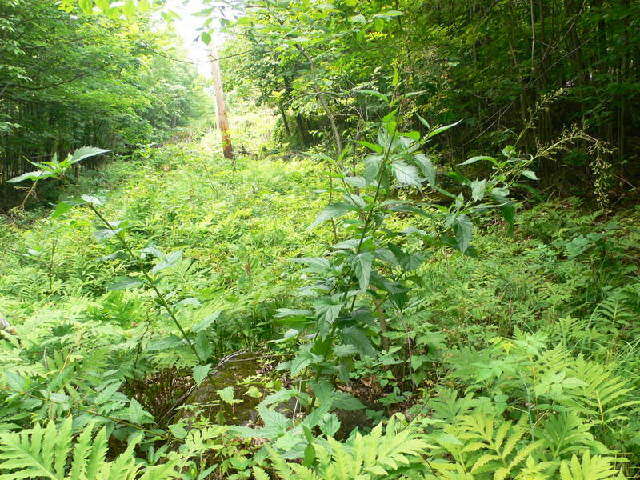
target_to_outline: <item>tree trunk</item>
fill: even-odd
[[[233,150],[229,130],[229,125],[228,121],[225,101],[219,62],[219,58],[216,46],[213,42],[210,47],[210,53],[212,80],[215,95],[218,125],[221,134],[223,154],[225,158],[230,159],[234,158]]]

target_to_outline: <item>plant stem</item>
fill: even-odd
[[[196,357],[202,364],[206,363],[204,359],[200,356],[176,316],[175,313],[167,301],[165,296],[157,287],[154,281],[148,273],[143,270],[142,273],[144,279],[147,286],[153,290],[156,295],[157,299],[160,304],[166,311],[169,316],[180,332],[184,340],[185,340]],[[131,259],[139,263],[138,259],[124,237],[121,235],[122,231],[117,231],[116,235],[121,245],[125,250]],[[103,222],[108,229],[115,232],[116,230],[111,224],[92,204],[88,204],[93,213]]]

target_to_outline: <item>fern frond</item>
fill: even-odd
[[[580,359],[575,362],[574,375],[585,383],[576,399],[581,411],[586,415],[597,425],[610,428],[612,423],[628,420],[624,410],[640,404],[640,401],[630,399],[630,395],[633,390],[632,386],[624,379],[614,374],[611,370],[600,364]]]
[[[268,450],[270,459],[279,478],[290,480],[292,478],[310,480],[347,480],[385,478],[391,473],[414,462],[423,464],[421,456],[433,447],[417,434],[411,425],[396,429],[396,423],[392,417],[385,430],[381,424],[377,426],[367,435],[357,434],[345,444],[331,438],[324,442],[314,444],[316,464],[313,470],[297,464],[287,462],[273,450]]]
[[[112,462],[106,462],[107,442],[106,431],[104,427],[94,434],[94,425],[88,425],[75,440],[72,428],[72,419],[68,418],[58,427],[52,420],[44,428],[37,424],[31,429],[16,433],[0,433],[0,480],[11,480],[45,478],[52,480],[134,480],[140,472],[141,467],[135,460],[134,449],[140,438],[129,443],[127,449]],[[148,467],[143,473],[141,480],[166,480],[178,477],[175,468],[177,459],[156,467]]]
[[[562,459],[571,454],[582,452],[586,449],[590,449],[592,453],[609,453],[607,448],[599,442],[597,442],[589,431],[591,425],[585,422],[574,412],[565,412],[551,416],[545,423],[543,427],[538,431],[538,435],[544,440],[546,446],[551,452],[553,459]]]
[[[580,460],[576,455],[573,455],[570,461],[563,461],[560,466],[560,472],[561,480],[592,480],[623,479],[625,478],[618,470],[612,467],[612,459],[600,456],[591,456],[589,452],[585,452]]]

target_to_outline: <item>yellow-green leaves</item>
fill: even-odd
[[[62,0],[60,4],[61,8],[67,11],[71,11],[77,6],[83,13],[87,14],[100,13],[114,18],[122,16],[133,17],[138,13],[144,13],[149,11],[154,5],[154,0],[126,0],[122,1],[106,0]]]

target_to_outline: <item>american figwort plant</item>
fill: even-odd
[[[404,132],[399,129],[396,115],[393,111],[382,120],[376,143],[359,142],[372,152],[347,170],[339,169],[337,190],[343,199],[327,206],[318,216],[311,229],[328,220],[339,221],[343,236],[324,257],[294,259],[305,266],[304,271],[314,282],[301,290],[302,296],[310,308],[303,310],[281,309],[278,316],[303,338],[311,338],[310,342],[303,341],[295,357],[280,367],[289,369],[294,377],[309,368],[316,378],[311,384],[312,390],[323,377],[325,382],[336,376],[346,381],[354,358],[374,354],[376,342],[384,348],[388,347],[386,335],[388,311],[396,310],[399,314],[405,306],[410,286],[406,278],[420,266],[424,259],[423,250],[430,246],[450,246],[465,254],[469,250],[473,231],[472,216],[497,207],[508,222],[512,224],[515,205],[509,198],[508,177],[502,168],[489,179],[471,181],[455,171],[448,175],[456,184],[454,193],[439,185],[436,168],[429,156],[420,150],[435,136],[456,124],[431,129],[423,137],[417,131]],[[411,227],[398,232],[393,223],[400,215],[414,215],[430,218],[435,234]],[[398,193],[404,190],[420,192],[422,198],[438,196],[449,200],[445,206],[431,201],[400,200]],[[337,163],[344,161],[344,152]]]
[[[122,222],[109,222],[97,207],[102,206],[102,201],[96,197],[83,194],[82,199],[85,204],[104,225],[105,229],[96,231],[96,237],[106,239],[112,237],[116,238],[125,254],[133,261],[141,266],[141,277],[137,279],[128,277],[122,278],[110,285],[109,290],[120,290],[137,287],[143,285],[153,291],[159,304],[166,312],[195,356],[201,363],[205,363],[205,359],[199,353],[179,321],[173,307],[169,302],[167,296],[157,287],[158,273],[177,264],[182,258],[182,251],[177,251],[167,255],[154,248],[145,248],[143,254],[149,253],[157,257],[159,261],[150,271],[145,270],[141,261],[144,257],[136,254],[126,238],[125,234],[126,224]]]

